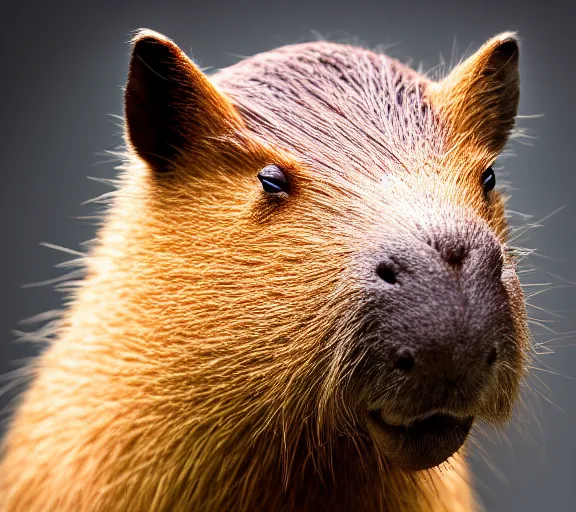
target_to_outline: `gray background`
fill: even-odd
[[[50,2],[9,2],[0,7],[0,82],[1,120],[0,129],[2,306],[0,310],[0,374],[19,366],[22,359],[36,353],[34,346],[13,342],[12,331],[27,317],[58,307],[61,296],[48,286],[24,290],[20,285],[61,275],[54,265],[68,259],[66,255],[37,245],[42,240],[74,249],[93,235],[93,222],[71,218],[93,214],[94,208],[80,203],[109,190],[85,176],[112,177],[115,167],[102,152],[122,143],[117,120],[108,114],[122,114],[122,87],[127,73],[130,31],[144,26],[167,34],[202,65],[218,68],[232,64],[242,55],[249,55],[284,44],[316,38],[313,31],[333,40],[354,40],[366,45],[393,44],[388,53],[405,61],[410,58],[428,69],[454,54],[458,58],[499,31],[516,29],[523,40],[521,62],[522,90],[520,114],[545,116],[519,121],[534,137],[530,146],[512,145],[518,156],[505,160],[505,169],[514,188],[510,209],[533,215],[535,222],[565,206],[522,241],[539,252],[530,259],[539,271],[524,278],[527,283],[551,282],[555,288],[530,300],[560,317],[531,306],[530,315],[554,322],[547,326],[559,333],[575,330],[576,270],[575,129],[574,86],[576,79],[573,9],[558,2],[512,1],[456,2],[426,0],[390,1],[293,1],[280,4],[256,1],[154,2],[142,1],[90,2],[54,0]],[[549,343],[555,353],[543,357],[527,391],[526,403],[505,435],[480,435],[482,451],[476,455],[473,465],[480,493],[489,511],[568,510],[576,501],[575,463],[576,403],[576,351],[574,337],[564,337],[535,327],[536,341]]]

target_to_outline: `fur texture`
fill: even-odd
[[[320,42],[285,47],[247,59],[208,78],[170,41],[155,33],[137,35],[127,91],[127,146],[120,183],[86,264],[86,274],[57,330],[55,343],[34,363],[35,379],[19,405],[4,444],[0,475],[0,502],[3,510],[138,510],[267,511],[358,510],[367,511],[472,510],[474,506],[462,451],[438,468],[413,474],[391,465],[364,420],[373,394],[359,370],[367,361],[370,336],[363,307],[366,298],[361,276],[364,255],[386,237],[417,232],[432,239],[447,229],[464,235],[468,219],[487,227],[503,248],[507,292],[513,313],[510,357],[499,362],[495,383],[474,412],[485,421],[501,423],[508,417],[522,377],[528,340],[524,301],[507,247],[507,228],[502,197],[495,190],[485,197],[478,179],[499,154],[511,131],[518,101],[517,46],[512,33],[495,37],[441,81],[432,81],[386,56],[351,46]],[[267,164],[278,164],[289,177],[290,193],[271,198],[263,193],[255,174]],[[145,70],[153,66],[159,80],[150,83]],[[380,397],[397,400],[390,389]]]

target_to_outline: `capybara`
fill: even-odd
[[[322,41],[287,46],[251,57],[207,77],[170,39],[146,29],[135,36],[125,93],[125,151],[117,188],[85,260],[85,277],[71,287],[69,301],[48,349],[32,364],[34,379],[18,403],[3,445],[0,498],[3,511],[384,511],[475,510],[476,504],[465,460],[466,440],[477,423],[506,424],[524,378],[529,346],[525,302],[515,270],[516,254],[510,249],[503,194],[497,190],[493,164],[513,131],[519,98],[518,43],[514,33],[499,34],[440,78],[432,79],[387,56],[360,47]]]

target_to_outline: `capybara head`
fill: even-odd
[[[460,450],[476,420],[499,425],[508,420],[523,376],[528,340],[524,302],[508,240],[503,197],[495,188],[493,165],[512,132],[519,98],[518,45],[513,33],[494,37],[440,80],[430,79],[385,56],[358,47],[321,42],[288,46],[249,58],[208,77],[170,40],[147,30],[135,37],[125,100],[127,153],[124,175],[90,263],[87,285],[79,293],[77,318],[83,317],[83,333],[105,328],[117,351],[106,348],[106,360],[123,367],[123,380],[160,441],[147,444],[146,458],[179,460],[161,479],[179,484],[180,495],[231,511],[237,501],[271,505],[269,494],[283,494],[287,504],[336,502],[334,489],[347,489],[340,503],[381,502],[386,476],[433,468]],[[151,428],[138,421],[134,429]]]
[[[287,436],[292,428],[310,428],[321,444],[337,433],[352,435],[369,434],[386,459],[405,468],[426,469],[444,461],[461,446],[475,418],[497,423],[508,419],[521,374],[526,336],[523,301],[509,248],[502,196],[496,191],[493,164],[513,128],[519,96],[518,45],[511,33],[494,38],[440,82],[434,82],[385,57],[361,49],[326,43],[301,44],[250,58],[208,79],[173,43],[155,34],[143,33],[136,38],[126,94],[127,134],[135,152],[152,167],[145,180],[159,239],[155,279],[161,281],[159,300],[165,301],[180,335],[190,340],[187,357],[200,357],[202,381],[219,380],[210,397],[219,421],[235,425],[240,416],[259,411],[250,421],[254,431],[279,423]],[[174,282],[167,292],[164,281]],[[248,408],[238,410],[238,400]]]

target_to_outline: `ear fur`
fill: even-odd
[[[494,37],[485,43],[477,52],[453,69],[447,77],[433,87],[433,101],[444,114],[457,137],[496,154],[504,147],[514,126],[519,100],[519,53],[518,40],[513,32],[505,32]]]
[[[127,139],[134,151],[156,171],[161,172],[173,170],[177,159],[183,153],[201,154],[210,144],[212,138],[228,134],[241,124],[239,115],[226,97],[217,90],[197,66],[169,38],[149,30],[142,30],[135,36],[125,93],[124,109]]]

